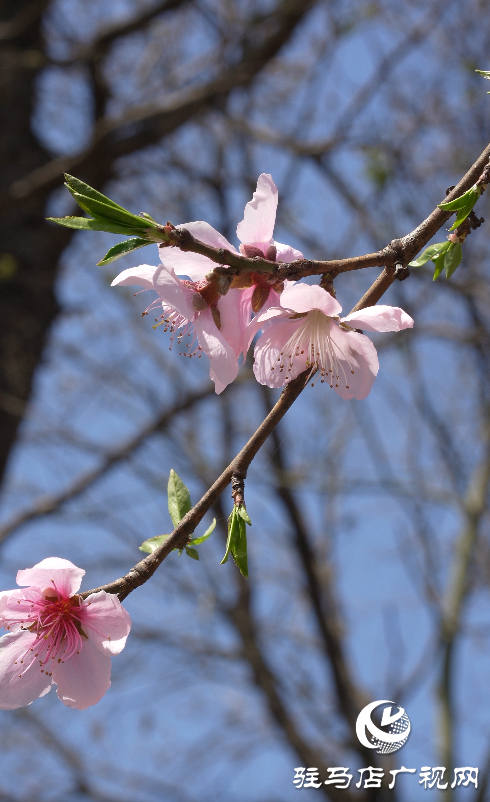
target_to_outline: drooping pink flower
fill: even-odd
[[[131,625],[129,614],[121,605],[117,596],[100,591],[83,599],[77,594],[85,571],[66,560],[58,558],[46,558],[32,568],[19,571],[16,580],[18,585],[28,587],[0,593],[0,625],[8,631],[0,640],[0,709],[15,709],[29,704],[49,691],[53,684],[57,684],[57,695],[66,706],[82,710],[97,703],[110,686],[111,656],[119,654],[124,647]]]
[[[223,296],[219,296],[216,287],[204,280],[200,281],[181,280],[176,276],[173,268],[165,265],[157,266],[141,265],[124,271],[115,278],[111,285],[136,285],[155,290],[159,296],[150,305],[146,311],[153,310],[161,304],[163,311],[158,324],[171,333],[171,348],[176,334],[181,355],[192,357],[204,354],[210,359],[210,378],[214,381],[216,393],[220,393],[235,379],[238,372],[238,358],[242,350],[242,341],[245,323],[240,311],[240,290],[230,290]]]
[[[303,258],[303,254],[290,246],[278,242],[273,239],[273,233],[278,202],[278,191],[271,175],[262,173],[258,178],[256,190],[251,201],[246,204],[243,219],[237,226],[237,236],[240,242],[240,253],[250,257],[259,256],[274,262],[288,263]],[[241,297],[241,314],[246,325],[250,319],[251,313],[278,303],[279,295],[263,273],[252,273],[242,277],[244,288]],[[215,267],[214,263],[204,256],[190,252],[185,252],[176,248],[160,247],[160,256],[163,264],[174,269],[177,275],[185,275],[194,281],[199,281]],[[227,239],[205,221],[196,221],[183,224],[178,228],[185,228],[196,238],[209,245],[236,253],[236,249]]]
[[[252,320],[248,327],[246,344],[247,349],[260,327],[265,330],[255,346],[254,374],[259,382],[270,387],[282,387],[308,368],[319,370],[321,383],[327,382],[344,399],[363,399],[369,394],[379,368],[376,350],[369,338],[356,329],[382,332],[399,330],[413,326],[413,319],[400,308],[382,305],[369,307],[340,319],[341,306],[330,294],[317,285],[296,284],[286,288],[280,297],[280,306],[272,307]]]

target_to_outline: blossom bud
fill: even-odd
[[[256,258],[254,257],[264,258],[264,255],[261,249],[255,245],[245,244],[242,243],[240,246],[240,252],[244,255],[249,258]]]
[[[277,253],[277,249],[275,245],[270,245],[267,249],[266,251],[265,258],[270,261],[274,262],[276,261]]]

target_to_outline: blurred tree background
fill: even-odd
[[[168,473],[174,467],[197,499],[256,428],[277,396],[253,381],[250,355],[236,382],[216,398],[205,361],[183,360],[142,313],[150,296],[108,286],[117,272],[138,262],[158,263],[156,245],[103,269],[94,265],[118,238],[104,234],[78,235],[46,223],[44,216],[76,213],[62,183],[63,170],[75,174],[135,212],[147,211],[162,223],[205,219],[235,243],[235,229],[261,172],[271,172],[280,190],[277,236],[313,259],[343,257],[378,249],[414,228],[458,181],[488,143],[490,100],[474,68],[489,69],[489,0],[374,0],[110,0],[3,0],[0,6],[1,101],[0,388],[0,465],[5,466],[1,513],[1,587],[13,588],[16,571],[55,554],[87,569],[83,590],[118,577],[139,560],[142,540],[172,530],[165,502]],[[217,532],[200,549],[200,563],[175,555],[125,601],[134,625],[126,650],[113,661],[113,686],[98,705],[83,713],[63,707],[53,692],[27,708],[0,715],[0,800],[7,802],[220,802],[283,802],[295,798],[410,800],[437,794],[418,785],[418,775],[399,775],[395,789],[355,789],[358,767],[447,766],[479,766],[480,786],[445,791],[447,799],[487,800],[490,766],[489,682],[490,634],[488,493],[490,478],[490,270],[484,226],[465,242],[463,264],[452,279],[433,282],[430,268],[413,269],[408,282],[395,282],[383,302],[402,306],[416,319],[413,331],[373,338],[379,350],[381,371],[368,400],[345,402],[319,384],[306,390],[255,461],[247,480],[250,580],[244,581],[231,562],[219,567],[231,500],[226,493],[216,506]],[[387,698],[406,708],[412,723],[411,738],[400,754],[381,758],[362,749],[355,736],[355,719],[364,703]],[[355,774],[349,790],[293,788],[294,767],[341,766]],[[337,297],[347,312],[380,271],[371,269],[338,277]],[[486,195],[475,211],[486,216]]]

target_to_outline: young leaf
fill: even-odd
[[[463,195],[453,200],[446,203],[438,204],[438,207],[446,211],[454,211],[458,210],[462,208],[474,198],[473,205],[480,196],[480,188],[471,187],[470,189],[466,191]]]
[[[238,533],[238,517],[236,512],[236,508],[237,507],[233,506],[233,510],[228,519],[228,534],[225,551],[225,554],[220,564],[226,563],[228,559],[232,544],[232,541],[237,537]]]
[[[189,490],[182,481],[175,471],[171,468],[168,484],[168,509],[173,523],[175,527],[185,515],[192,507]]]
[[[244,577],[248,579],[248,566],[247,547],[246,524],[239,512],[237,516],[238,528],[238,534],[232,541],[231,546],[231,550],[235,563]]]
[[[103,203],[97,199],[85,196],[71,190],[70,191],[75,200],[82,209],[92,216],[112,221],[142,232],[149,228],[157,228],[156,224],[146,219],[133,214],[128,211],[118,207]]]
[[[169,538],[171,534],[167,534],[158,536],[145,540],[140,546],[139,549],[144,552],[151,553],[159,546]]]
[[[453,247],[447,251],[444,257],[444,268],[447,280],[451,277],[461,262],[462,258],[462,248],[460,243],[452,243]]]
[[[451,243],[447,242],[448,247],[434,260],[435,268],[433,278],[434,282],[439,276],[441,274],[444,267],[444,262],[446,251],[448,250]]]
[[[449,231],[455,230],[468,216],[472,210],[479,196],[479,194],[475,197],[470,197],[465,205],[460,208],[457,215],[456,219],[451,227]]]
[[[193,559],[199,561],[199,555],[198,551],[194,548],[187,546],[186,545],[185,550],[187,555]]]
[[[133,238],[117,244],[111,248],[109,250],[105,256],[97,265],[102,266],[106,265],[114,261],[132,251],[150,244],[147,240],[139,238]]]
[[[490,71],[475,70],[475,72],[483,76],[484,78],[489,79],[490,79]],[[486,93],[489,94],[490,94],[490,92]]]
[[[249,525],[251,525],[251,520],[248,514],[244,505],[243,504],[238,507],[237,511],[241,518]]]
[[[71,194],[76,193],[97,200],[105,204],[124,211],[124,207],[121,206],[76,177],[70,175],[65,173],[64,175],[65,179],[65,185]]]
[[[409,266],[418,267],[422,266],[431,259],[435,259],[440,253],[446,251],[450,243],[446,241],[441,243],[436,243],[427,247],[417,259],[409,263]]]
[[[73,216],[58,218],[50,217],[46,219],[62,226],[74,229],[82,230],[103,231],[111,233],[130,235],[140,232],[131,227],[116,223],[100,218],[89,218]]]
[[[198,545],[205,541],[211,535],[215,528],[216,524],[216,519],[214,518],[211,524],[203,535],[193,539],[189,541],[193,545]]]

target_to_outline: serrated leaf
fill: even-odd
[[[121,225],[101,218],[89,218],[73,216],[58,218],[50,217],[46,219],[62,226],[73,229],[82,230],[103,231],[111,233],[130,235],[140,232],[135,231],[134,227]]]
[[[65,185],[72,195],[74,192],[101,202],[105,204],[124,211],[124,208],[106,196],[79,179],[66,173],[64,174],[65,180]]]
[[[453,247],[447,251],[444,257],[444,268],[447,280],[454,274],[462,259],[462,248],[460,243],[452,243]]]
[[[422,266],[431,259],[435,259],[441,252],[445,252],[449,246],[450,242],[446,241],[441,243],[436,243],[427,247],[417,259],[409,263],[409,266],[416,267]]]
[[[251,525],[251,520],[248,514],[244,505],[242,503],[237,509],[238,515],[249,525]]]
[[[171,468],[168,484],[168,509],[174,526],[177,526],[181,520],[192,507],[189,490],[182,481],[175,471]]]
[[[198,551],[194,548],[187,546],[186,545],[185,550],[187,555],[193,559],[197,561],[199,561],[199,555]]]
[[[473,205],[476,201],[480,195],[480,188],[471,187],[470,189],[466,191],[463,195],[453,200],[446,203],[438,204],[438,207],[445,211],[455,211],[464,207],[468,203],[470,199],[475,198]]]
[[[166,534],[164,535],[157,536],[146,540],[140,545],[139,549],[144,552],[148,553],[152,553],[154,551],[172,535]]]
[[[193,539],[189,542],[194,545],[198,545],[208,539],[214,530],[216,525],[216,519],[214,518],[211,524],[203,535],[199,537]]]
[[[133,238],[117,244],[111,248],[109,250],[103,259],[96,264],[99,266],[104,266],[133,251],[134,250],[145,246],[151,244],[148,240],[137,238]]]
[[[74,191],[70,190],[73,197],[80,207],[89,214],[95,217],[112,221],[142,232],[149,228],[157,228],[156,224],[146,219],[140,217],[120,207],[104,203],[95,198],[85,196]]]

